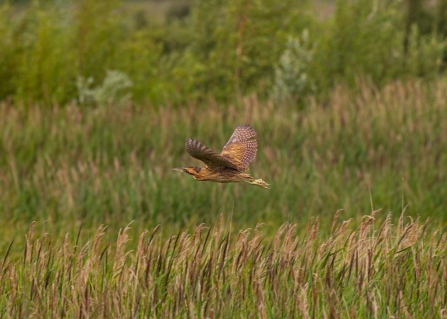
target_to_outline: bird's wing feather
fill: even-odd
[[[219,167],[228,167],[234,169],[239,170],[238,166],[233,163],[226,158],[221,156],[215,152],[198,141],[188,137],[186,140],[185,148],[188,153],[193,157],[205,163],[208,167],[212,168]]]
[[[257,151],[257,141],[253,138],[257,135],[253,128],[248,125],[238,125],[230,138],[224,147],[220,155],[221,156],[227,159],[237,166],[239,170],[243,171],[247,170],[248,165],[253,161],[256,155]]]

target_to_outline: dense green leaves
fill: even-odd
[[[380,87],[398,78],[419,77],[423,79],[432,79],[441,73],[445,48],[442,25],[443,17],[436,12],[436,24],[431,28],[419,20],[419,15],[406,14],[406,5],[398,1],[347,0],[337,1],[335,9],[322,19],[318,11],[324,9],[326,4],[292,0],[280,1],[266,0],[194,1],[188,11],[177,20],[170,12],[166,20],[133,8],[132,2],[77,0],[56,5],[34,2],[19,9],[3,5],[0,12],[0,82],[0,101],[11,97],[18,101],[44,103],[48,105],[80,100],[76,84],[78,78],[92,78],[92,87],[99,87],[105,80],[108,71],[118,71],[127,75],[134,85],[126,90],[135,102],[162,105],[167,103],[184,104],[188,101],[208,100],[210,96],[220,101],[228,101],[254,92],[264,99],[274,96],[280,91],[291,93],[280,98],[303,101],[308,95],[325,96],[337,83],[346,83],[351,87],[357,87],[359,78],[367,78]],[[290,42],[302,38],[303,33],[307,34],[306,44],[298,54],[290,54]]]

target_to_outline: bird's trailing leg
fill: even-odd
[[[267,183],[261,179],[258,179],[254,180],[250,182],[247,182],[253,185],[257,185],[262,187],[266,189],[269,189],[270,184]]]
[[[243,181],[250,184],[260,186],[264,188],[269,189],[269,187],[270,185],[261,179],[255,179],[251,176],[247,174],[243,174],[246,175]]]

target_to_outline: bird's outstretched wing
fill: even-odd
[[[224,147],[220,155],[222,157],[227,159],[236,166],[237,166],[238,170],[243,171],[247,170],[248,165],[253,161],[256,155],[257,151],[257,141],[253,138],[257,135],[253,128],[248,125],[238,125],[230,138]]]
[[[208,167],[212,168],[221,167],[228,167],[237,170],[239,170],[238,166],[233,163],[226,158],[218,154],[198,141],[188,137],[186,140],[185,148],[188,153],[193,157],[205,163]]]

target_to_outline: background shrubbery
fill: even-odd
[[[107,72],[118,71],[127,76],[132,83],[128,90],[134,102],[161,105],[168,103],[183,104],[187,101],[207,101],[210,96],[223,102],[254,92],[262,98],[291,99],[303,105],[304,98],[310,94],[325,97],[336,84],[344,83],[355,88],[360,75],[379,87],[395,79],[410,78],[434,79],[442,74],[444,67],[447,1],[442,0],[424,7],[424,1],[408,0],[404,1],[342,0],[332,3],[301,1],[248,0],[168,2],[171,8],[155,12],[149,1],[145,6],[137,2],[78,0],[57,2],[35,1],[23,6],[3,5],[0,12],[0,101],[12,97],[15,101],[65,104],[74,100],[83,102],[76,84],[78,78],[92,79],[92,86],[97,87],[106,82]],[[317,11],[328,7],[328,13],[322,14]]]

